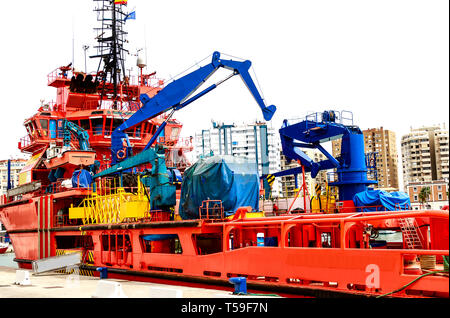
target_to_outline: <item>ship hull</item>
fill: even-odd
[[[0,208],[1,221],[6,225],[12,241],[19,267],[30,269],[33,260],[78,251],[82,251],[82,267],[93,275],[98,267],[105,267],[112,276],[149,280],[160,279],[226,286],[230,277],[246,277],[250,286],[259,290],[265,289],[312,296],[325,295],[355,295],[363,297],[370,297],[393,291],[407,284],[424,273],[417,264],[409,264],[410,256],[434,255],[439,263],[443,256],[448,255],[448,250],[427,250],[360,248],[349,246],[331,248],[299,246],[298,240],[304,240],[312,235],[308,226],[315,222],[329,225],[337,220],[345,223],[344,228],[351,229],[344,219],[350,215],[306,215],[309,221],[295,216],[242,219],[235,222],[214,223],[201,220],[79,225],[73,226],[57,226],[53,216],[52,197],[46,196],[18,205]],[[428,276],[420,279],[398,297],[449,297],[448,277]],[[265,236],[278,236],[278,242],[273,246],[257,246],[256,239],[253,243],[247,239],[255,236],[261,227],[269,228]],[[448,212],[432,211],[422,214],[410,211],[403,215],[420,216],[425,219],[448,220]],[[389,215],[370,214],[366,217],[382,224]],[[349,235],[336,232],[332,237],[333,243],[344,242]],[[376,285],[370,286],[371,275],[377,272]]]

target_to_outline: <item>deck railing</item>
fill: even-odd
[[[165,81],[157,77],[153,74],[154,75],[142,75],[144,76],[127,75],[125,81],[121,84],[126,84],[131,86],[135,86],[156,87],[161,88],[165,86]],[[48,81],[48,85],[49,85],[57,80],[71,80],[74,75],[79,74],[85,74],[81,72],[74,73],[72,68],[66,71],[62,71],[60,67],[51,72],[47,75]],[[96,73],[90,73],[86,75],[92,75],[95,79]]]
[[[20,138],[19,147],[22,150],[29,147],[34,143],[49,143],[52,141],[63,141],[64,134],[62,130],[58,129],[51,130],[49,129],[35,129],[32,133]],[[167,147],[172,148],[179,148],[190,149],[194,146],[190,137],[181,137],[177,138],[163,137],[159,137],[156,142]],[[92,144],[100,142],[106,142],[110,143],[111,130],[109,129],[95,128],[86,130],[90,137],[88,141]],[[131,143],[141,142],[144,144],[148,143],[153,135],[153,133],[143,133],[138,128],[129,132],[126,132],[130,139]],[[76,137],[72,137],[71,142],[77,145],[78,141]]]
[[[200,219],[211,220],[223,220],[224,218],[224,209],[221,200],[205,200],[199,208],[199,215]]]

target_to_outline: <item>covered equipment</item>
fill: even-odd
[[[384,207],[386,211],[404,210],[408,210],[411,208],[411,204],[409,196],[404,192],[399,191],[390,193],[385,191],[379,190],[374,190],[369,188],[368,190],[355,194],[353,199],[355,207],[366,207],[363,212],[369,211],[373,211],[380,210],[380,206]]]
[[[199,219],[199,208],[205,200],[221,200],[225,216],[233,215],[239,207],[248,206],[254,210],[258,210],[259,194],[259,176],[255,163],[242,158],[238,158],[230,156],[216,156],[201,159],[184,172],[180,202],[179,213],[182,219]]]
[[[89,188],[92,183],[92,177],[90,173],[86,170],[82,169],[78,170],[73,171],[72,179],[72,186],[75,188]]]

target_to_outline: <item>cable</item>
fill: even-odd
[[[448,273],[449,269],[449,256],[445,256],[444,254],[443,258],[444,264],[444,271],[445,269]]]
[[[422,275],[418,277],[409,283],[398,289],[388,293],[381,295],[380,295],[375,298],[379,298],[387,296],[398,292],[406,288],[423,277],[434,274],[441,273],[447,273],[450,271],[446,270],[442,270],[438,271],[433,271]]]
[[[212,56],[212,54],[210,54],[198,62],[197,62],[185,70],[179,73],[174,77],[170,76],[170,81],[166,84],[169,84],[176,80],[179,76],[185,73],[189,70],[196,66],[198,66],[198,64],[203,62],[205,60]]]
[[[228,54],[224,53],[221,53],[221,54],[232,58],[237,59],[244,61],[247,60],[239,57],[238,57]]]
[[[263,100],[264,101],[265,101],[265,97],[262,89],[257,76],[256,73],[254,66],[252,65],[251,69],[252,69],[254,77],[255,77],[260,93]]]

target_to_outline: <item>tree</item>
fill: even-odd
[[[419,201],[421,205],[425,205],[427,202],[431,193],[431,191],[430,187],[424,187],[420,190],[419,197]]]

